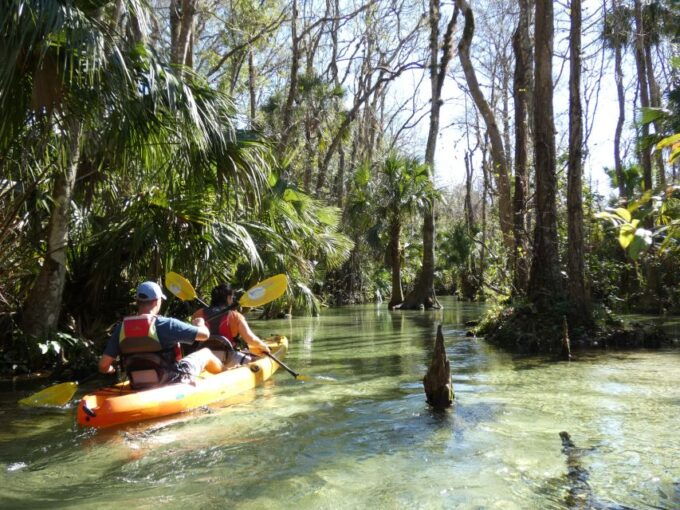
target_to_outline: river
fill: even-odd
[[[582,354],[576,362],[549,363],[536,358],[516,359],[489,346],[481,339],[465,337],[465,321],[478,319],[484,307],[443,298],[443,312],[388,312],[383,304],[326,309],[320,317],[250,323],[261,337],[277,332],[289,336],[292,348],[286,360],[291,367],[312,378],[311,382],[297,381],[281,369],[267,384],[231,402],[170,418],[109,431],[92,432],[75,427],[73,410],[20,409],[15,401],[30,392],[12,393],[8,387],[0,388],[0,509],[81,508],[113,509],[204,508],[275,509],[481,509],[570,508],[574,491],[558,433],[567,430],[579,449],[580,466],[589,477],[579,485],[592,506],[680,509],[680,352],[669,350]],[[448,412],[434,413],[426,405],[421,381],[429,362],[436,325],[443,324],[455,393],[455,406]]]

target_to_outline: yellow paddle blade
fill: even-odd
[[[238,302],[245,307],[255,307],[269,302],[281,296],[286,290],[288,283],[287,278],[285,274],[280,274],[269,278],[257,284],[244,293]]]
[[[44,389],[39,392],[20,400],[19,399],[19,404],[31,407],[56,406],[63,406],[71,400],[76,391],[78,384],[75,382],[65,382]]]
[[[196,299],[197,295],[193,287],[190,282],[180,275],[174,272],[168,272],[165,277],[165,284],[172,294],[173,294],[183,301],[192,300]]]

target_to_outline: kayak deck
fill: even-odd
[[[217,375],[205,371],[192,383],[181,383],[171,384],[151,389],[138,391],[131,389],[127,381],[113,386],[103,388],[83,397],[77,406],[77,421],[81,426],[99,428],[140,421],[174,414],[229,398],[263,383],[277,370],[279,365],[269,357],[264,356],[243,366],[226,370]],[[276,336],[265,340],[274,355],[280,358],[287,352],[288,342],[285,336]]]

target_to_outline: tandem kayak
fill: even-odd
[[[104,388],[83,397],[77,406],[77,422],[84,427],[104,428],[126,423],[135,422],[175,414],[229,398],[263,383],[278,369],[279,365],[270,358],[264,356],[245,365],[214,374],[205,371],[191,384],[179,383],[138,391],[130,389],[128,381]],[[265,340],[276,357],[282,358],[288,350],[288,339],[283,336],[275,336]]]

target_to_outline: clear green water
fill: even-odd
[[[558,431],[568,430],[576,444],[586,450],[581,457],[595,505],[623,505],[635,508],[680,508],[680,353],[671,351],[595,354],[571,363],[545,363],[535,359],[515,360],[490,348],[483,340],[464,337],[466,321],[476,319],[483,309],[478,305],[463,304],[444,298],[444,312],[389,312],[376,304],[327,310],[322,317],[251,323],[258,334],[284,333],[293,341],[287,363],[316,380],[302,383],[280,370],[269,383],[231,404],[114,431],[93,433],[76,429],[72,411],[21,410],[15,406],[16,394],[0,391],[0,508],[99,508],[106,509],[161,508],[325,509],[480,508],[568,508],[567,457],[562,453]],[[452,411],[438,415],[427,408],[421,382],[429,361],[436,324],[442,322],[457,396]]]

